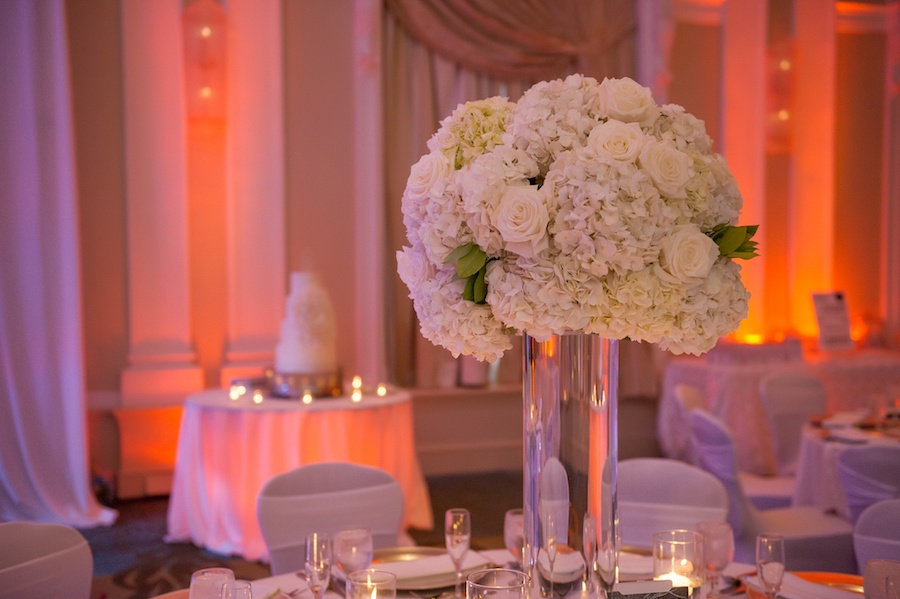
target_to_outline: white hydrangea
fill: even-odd
[[[515,104],[499,97],[459,105],[428,142],[429,153],[412,166],[401,204],[409,245],[397,252],[398,273],[410,292],[423,336],[457,355],[466,354],[492,362],[511,346],[511,335],[526,333],[541,341],[570,330],[654,343],[673,353],[702,354],[735,329],[748,312],[749,294],[740,279],[740,266],[721,256],[708,234],[720,224],[736,224],[743,200],[723,158],[714,152],[703,123],[676,105],[656,106],[648,89],[629,79],[595,80],[575,74],[566,79],[537,83]],[[480,304],[462,298],[467,281],[458,279],[450,253],[471,243],[484,253],[486,294]]]

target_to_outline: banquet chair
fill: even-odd
[[[617,493],[620,541],[624,546],[650,547],[653,533],[676,529],[693,529],[697,522],[708,520],[724,520],[728,513],[728,496],[722,483],[708,472],[679,460],[662,458],[630,458],[619,463]]]
[[[847,497],[851,520],[855,521],[867,507],[881,500],[896,498],[900,497],[900,445],[885,445],[874,443],[869,445],[846,448],[838,454],[836,461],[837,474],[842,489]]]
[[[261,489],[257,502],[257,514],[263,538],[270,556],[270,567],[273,575],[302,569],[305,559],[305,540],[308,533],[319,532],[331,535],[344,527],[368,527],[372,532],[374,548],[396,546],[401,530],[404,505],[402,491],[398,483],[389,473],[374,467],[344,462],[323,462],[301,466],[272,478]]]
[[[28,522],[0,522],[0,597],[65,597],[75,599],[89,599],[93,573],[93,557],[91,549],[84,537],[75,529],[66,525],[59,524]]]
[[[688,416],[693,409],[705,409],[705,398],[702,391],[697,386],[681,383],[674,386],[675,410],[673,417],[677,420],[676,425],[681,427],[681,430],[686,430],[689,424]],[[671,457],[690,463],[694,463],[692,448],[689,437],[678,437],[677,446],[674,453]]]
[[[782,476],[792,476],[795,472],[801,444],[804,427],[813,416],[822,414],[826,411],[827,392],[822,382],[815,377],[798,372],[773,372],[761,379],[759,386],[760,400],[769,424],[778,467],[778,474]]]
[[[865,564],[872,559],[879,559],[900,560],[900,499],[889,499],[876,502],[864,510],[855,523],[853,535],[855,552],[860,574],[864,573]]]
[[[794,507],[760,510],[752,505],[745,494],[738,475],[733,437],[728,429],[720,420],[704,410],[694,410],[691,414],[691,434],[699,466],[716,476],[724,485],[729,497],[728,519],[735,533],[735,562],[755,563],[755,537],[762,531],[782,533],[785,537],[786,567],[790,570],[808,570],[856,573],[851,524],[839,517],[826,514],[814,507]]]

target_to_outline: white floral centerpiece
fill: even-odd
[[[650,90],[627,78],[598,80],[574,74],[565,79],[534,84],[517,103],[498,97],[462,104],[446,119],[428,142],[429,151],[412,168],[401,204],[409,244],[397,253],[399,275],[408,288],[425,338],[452,351],[492,362],[511,347],[511,335],[526,333],[540,341],[572,330],[611,338],[651,342],[673,353],[703,354],[747,316],[749,295],[734,259],[754,257],[756,243],[750,240],[757,228],[735,226],[743,199],[723,158],[714,152],[703,123],[676,105],[656,105]]]

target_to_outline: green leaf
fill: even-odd
[[[757,257],[760,255],[758,253],[753,251],[749,252],[741,252],[737,251],[732,253],[727,257],[734,258],[746,259],[748,260],[755,257]]]
[[[486,300],[487,290],[487,285],[485,280],[486,272],[486,264],[478,272],[474,277],[473,296],[473,301],[478,304],[484,304]]]
[[[475,244],[470,242],[470,243],[460,246],[455,249],[447,256],[443,262],[444,264],[448,264],[457,262],[462,257],[469,253]]]
[[[759,225],[737,226],[722,224],[714,228],[706,234],[718,245],[720,256],[730,258],[750,259],[759,255],[756,250],[758,243],[750,239],[757,233]]]
[[[733,227],[724,232],[716,242],[719,247],[721,255],[727,256],[739,248],[746,238],[745,229],[742,227]]]
[[[469,277],[466,282],[466,284],[463,293],[463,299],[469,301],[474,301],[474,291],[475,277]]]
[[[466,255],[460,258],[456,265],[456,270],[458,278],[466,278],[476,274],[486,264],[487,258],[486,254],[476,245],[472,244],[472,247]]]

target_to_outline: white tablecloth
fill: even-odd
[[[683,383],[698,387],[705,395],[707,409],[720,418],[729,426],[735,439],[739,468],[760,475],[776,474],[776,465],[771,434],[759,397],[759,383],[766,374],[779,371],[803,372],[818,377],[826,387],[828,397],[827,410],[831,412],[868,407],[876,394],[886,394],[900,387],[900,353],[871,350],[836,354],[819,354],[808,356],[802,361],[774,363],[711,363],[703,358],[681,357],[671,360],[664,373],[663,391],[659,407],[657,427],[660,445],[665,456],[675,456],[687,433],[675,416],[677,412],[674,390],[676,385]]]
[[[267,554],[256,515],[256,499],[265,482],[273,476],[304,464],[327,461],[346,461],[379,467],[395,477],[403,490],[405,503],[404,528],[433,529],[433,518],[427,486],[415,450],[411,395],[405,391],[392,391],[383,397],[367,393],[358,404],[347,397],[320,399],[308,406],[299,401],[268,398],[256,405],[248,394],[234,402],[226,390],[210,390],[189,396],[185,403],[181,424],[172,490],[169,503],[167,540],[192,542],[221,554],[239,554],[248,559],[267,559]]]
[[[900,440],[874,432],[863,433],[857,429],[847,429],[852,435],[842,430],[829,431],[809,426],[804,432],[797,466],[795,487],[792,504],[796,506],[814,506],[826,511],[833,511],[849,520],[850,514],[847,498],[840,484],[836,465],[838,455],[847,448],[866,443],[900,444]]]

